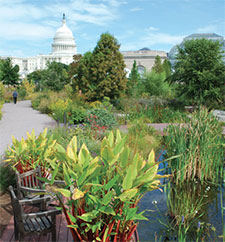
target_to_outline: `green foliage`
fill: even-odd
[[[32,106],[34,109],[38,109],[38,108],[40,104],[42,99],[49,99],[49,95],[46,93],[38,93],[37,97],[36,95],[35,98],[32,99]]]
[[[178,48],[178,53],[176,58],[176,62],[174,68],[175,71],[171,79],[174,82],[180,83],[179,88],[179,95],[183,95],[195,104],[199,103],[207,105],[208,107],[212,107],[211,104],[217,102],[217,104],[223,105],[225,101],[224,89],[225,75],[225,66],[222,60],[221,49],[221,43],[210,40],[204,39],[197,39],[193,40],[185,41],[183,46]]]
[[[101,35],[101,37],[96,46],[93,52],[87,52],[79,61],[77,65],[77,73],[74,77],[74,85],[77,89],[82,91],[82,92],[89,101],[102,100],[106,96],[113,100],[121,96],[124,92],[126,88],[126,74],[124,70],[125,66],[122,54],[120,53],[119,48],[120,47],[116,39],[111,35],[106,33]]]
[[[27,139],[22,138],[21,141],[17,140],[12,136],[12,145],[6,152],[6,158],[5,162],[7,162],[14,170],[18,170],[21,173],[28,171],[35,168],[40,165],[44,177],[46,174],[46,172],[49,166],[48,163],[48,159],[51,159],[54,154],[55,150],[55,145],[56,141],[51,137],[47,137],[47,129],[45,129],[42,134],[41,132],[37,138],[33,129],[30,135],[27,131]]]
[[[152,69],[154,72],[159,74],[163,72],[164,71],[161,59],[161,57],[157,55],[155,58],[154,67],[153,65]]]
[[[80,124],[86,121],[87,116],[87,112],[83,107],[76,104],[77,103],[70,102],[70,103],[67,109],[67,122],[70,124]]]
[[[108,129],[112,129],[113,126],[117,125],[116,119],[115,118],[113,114],[111,113],[106,109],[102,109],[96,108],[98,109],[92,109],[88,111],[87,123],[94,127],[94,126],[99,127],[104,127]]]
[[[0,102],[3,101],[4,101],[5,88],[3,83],[0,81]]]
[[[2,111],[1,110],[3,106],[1,102],[0,103],[0,121],[2,117]]]
[[[35,91],[41,91],[39,90],[43,89],[44,86],[43,85],[45,78],[45,74],[46,70],[39,70],[35,71],[27,75],[27,79],[30,83],[34,83],[35,85]]]
[[[166,79],[167,78],[172,74],[171,68],[171,65],[168,59],[165,59],[163,62],[162,66],[164,71],[166,75]]]
[[[112,241],[116,237],[118,242],[124,242],[129,241],[132,234],[137,226],[137,220],[147,220],[143,215],[144,212],[138,213],[137,203],[143,195],[147,192],[158,188],[161,176],[157,175],[158,165],[155,161],[154,151],[149,154],[148,159],[144,160],[139,154],[133,155],[130,148],[125,145],[126,139],[121,137],[118,130],[115,135],[111,131],[108,137],[104,138],[101,144],[101,149],[100,156],[93,158],[84,143],[79,151],[77,147],[77,138],[73,137],[66,150],[62,146],[58,146],[55,154],[58,161],[54,164],[51,162],[53,169],[63,174],[64,179],[66,186],[62,189],[50,187],[48,189],[64,196],[66,200],[64,203],[58,195],[58,197],[69,227],[75,241],[101,241],[105,241],[107,237]],[[50,183],[54,184],[54,175]]]
[[[127,141],[128,146],[131,148],[134,153],[138,153],[142,155],[142,157],[147,158],[149,151],[150,150],[154,149],[155,150],[159,149],[161,138],[153,127],[149,126],[140,119],[135,123],[135,124],[128,128]]]
[[[171,169],[177,184],[186,180],[193,180],[196,178],[201,180],[201,182],[207,180],[215,182],[218,180],[220,169],[222,169],[224,154],[224,150],[223,146],[224,142],[222,135],[222,130],[221,126],[212,113],[208,113],[207,108],[202,108],[194,113],[189,123],[185,125],[176,126],[174,125],[169,126],[166,131],[168,135],[164,137],[168,156],[180,155],[170,163]]]
[[[10,58],[8,58],[4,60],[1,60],[0,71],[0,81],[1,81],[6,85],[10,85],[15,86],[19,84],[19,66],[17,65],[13,66],[12,62]]]
[[[160,96],[170,98],[173,96],[173,89],[170,84],[166,81],[166,72],[163,71],[159,73],[153,70],[149,73],[146,73],[145,78],[145,83],[144,81],[145,88],[145,92],[149,93],[151,95],[156,96]]]
[[[8,165],[1,165],[0,168],[0,188],[1,192],[6,192],[9,186],[12,185],[12,186],[16,185],[15,174],[15,173],[12,168]]]
[[[130,96],[136,96],[139,91],[140,84],[140,80],[141,78],[139,73],[138,72],[137,66],[136,64],[136,60],[134,60],[133,66],[131,70],[131,72],[128,79],[127,86],[127,94]]]
[[[52,62],[47,64],[47,68],[44,74],[44,81],[43,85],[49,89],[55,91],[59,91],[63,89],[65,85],[69,83],[68,72],[68,65],[61,63],[56,62]]]

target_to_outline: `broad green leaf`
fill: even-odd
[[[59,166],[61,164],[58,164],[55,168],[52,174],[51,180],[50,184],[52,185],[53,184],[55,180],[55,176],[57,175]]]
[[[119,154],[123,151],[127,137],[125,135],[124,138],[117,142],[115,148],[114,147],[113,151],[115,155]]]
[[[109,182],[104,185],[104,189],[107,190],[108,190],[113,187],[116,182],[120,176],[121,175],[117,175],[112,178],[114,179],[109,180]]]
[[[68,228],[78,228],[78,225],[74,224],[72,225],[67,225]]]
[[[75,217],[70,213],[67,211],[67,213],[73,223],[76,223],[77,221]]]
[[[77,138],[75,135],[71,140],[69,144],[69,145],[73,150],[74,153],[77,154]]]
[[[103,149],[101,153],[102,158],[109,163],[113,160],[114,156],[114,155],[111,148],[108,146],[107,146],[104,148]]]
[[[124,191],[118,198],[122,201],[130,200],[132,198],[137,194],[138,190],[137,188],[132,188],[132,189]]]
[[[112,200],[113,195],[113,191],[111,191],[107,193],[102,199],[102,204],[104,205],[108,205]]]
[[[121,135],[119,129],[117,129],[116,134],[116,143],[119,143],[121,139]]]
[[[97,215],[92,212],[90,212],[82,214],[82,216],[76,216],[83,220],[87,222],[93,222],[91,221],[97,217]]]
[[[102,206],[99,210],[99,211],[108,215],[112,215],[115,216],[116,214],[114,210],[112,210],[114,209],[109,206]]]
[[[58,192],[59,192],[64,196],[70,198],[71,194],[69,190],[60,188],[58,188],[54,189]]]
[[[131,164],[128,168],[127,172],[122,184],[122,188],[125,190],[127,190],[131,188],[132,188],[134,178],[136,177],[136,171],[135,174],[133,174],[134,170],[133,164],[132,166]]]
[[[120,163],[121,167],[125,168],[127,166],[130,152],[130,149],[126,146],[122,152],[119,159],[120,159]]]
[[[109,143],[110,147],[112,147],[114,143],[114,136],[113,131],[110,131],[108,138]]]
[[[88,196],[97,204],[98,203],[98,199],[94,196],[90,194]]]
[[[72,160],[76,162],[76,153],[75,155],[73,150],[69,145],[66,150],[66,153],[68,157]]]
[[[61,153],[65,153],[65,150],[62,145],[61,145],[57,143],[56,142],[56,147],[55,147],[57,152]]]
[[[77,188],[75,188],[73,192],[72,199],[75,200],[79,199],[84,197],[84,193]]]
[[[155,154],[153,150],[154,149],[152,149],[148,157],[148,164],[151,165],[155,164]]]
[[[69,175],[66,167],[64,163],[63,164],[63,171],[64,179],[67,185],[70,186],[72,183]]]
[[[83,143],[78,155],[78,162],[82,164],[84,167],[88,165],[91,159],[91,156],[89,151],[85,144]]]

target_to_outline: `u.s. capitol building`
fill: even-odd
[[[45,69],[48,62],[54,62],[52,61],[60,62],[66,64],[70,64],[73,60],[73,55],[77,54],[77,50],[75,40],[72,31],[67,27],[66,23],[65,14],[63,14],[63,18],[61,27],[57,29],[56,33],[53,40],[52,47],[52,53],[47,55],[42,55],[42,54],[32,57],[10,57],[14,65],[18,65],[20,69],[19,73],[21,77],[25,77],[26,75],[27,74],[37,70],[40,70]],[[8,58],[6,57],[0,57],[1,59]]]

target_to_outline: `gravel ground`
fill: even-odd
[[[5,149],[12,143],[12,135],[17,139],[21,139],[22,137],[26,137],[27,130],[30,133],[34,128],[36,136],[40,133],[47,127],[52,127],[57,123],[47,115],[41,113],[33,109],[32,109],[30,100],[27,101],[21,101],[16,103],[18,104],[8,103],[4,104],[2,109],[3,115],[2,119],[0,121],[0,158],[3,157]]]

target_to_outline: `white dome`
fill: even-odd
[[[65,16],[63,13],[63,18],[62,25],[56,32],[55,36],[53,40],[52,49],[52,54],[56,55],[63,54],[69,54],[74,55],[77,53],[75,41],[72,31],[68,28],[66,24]]]

